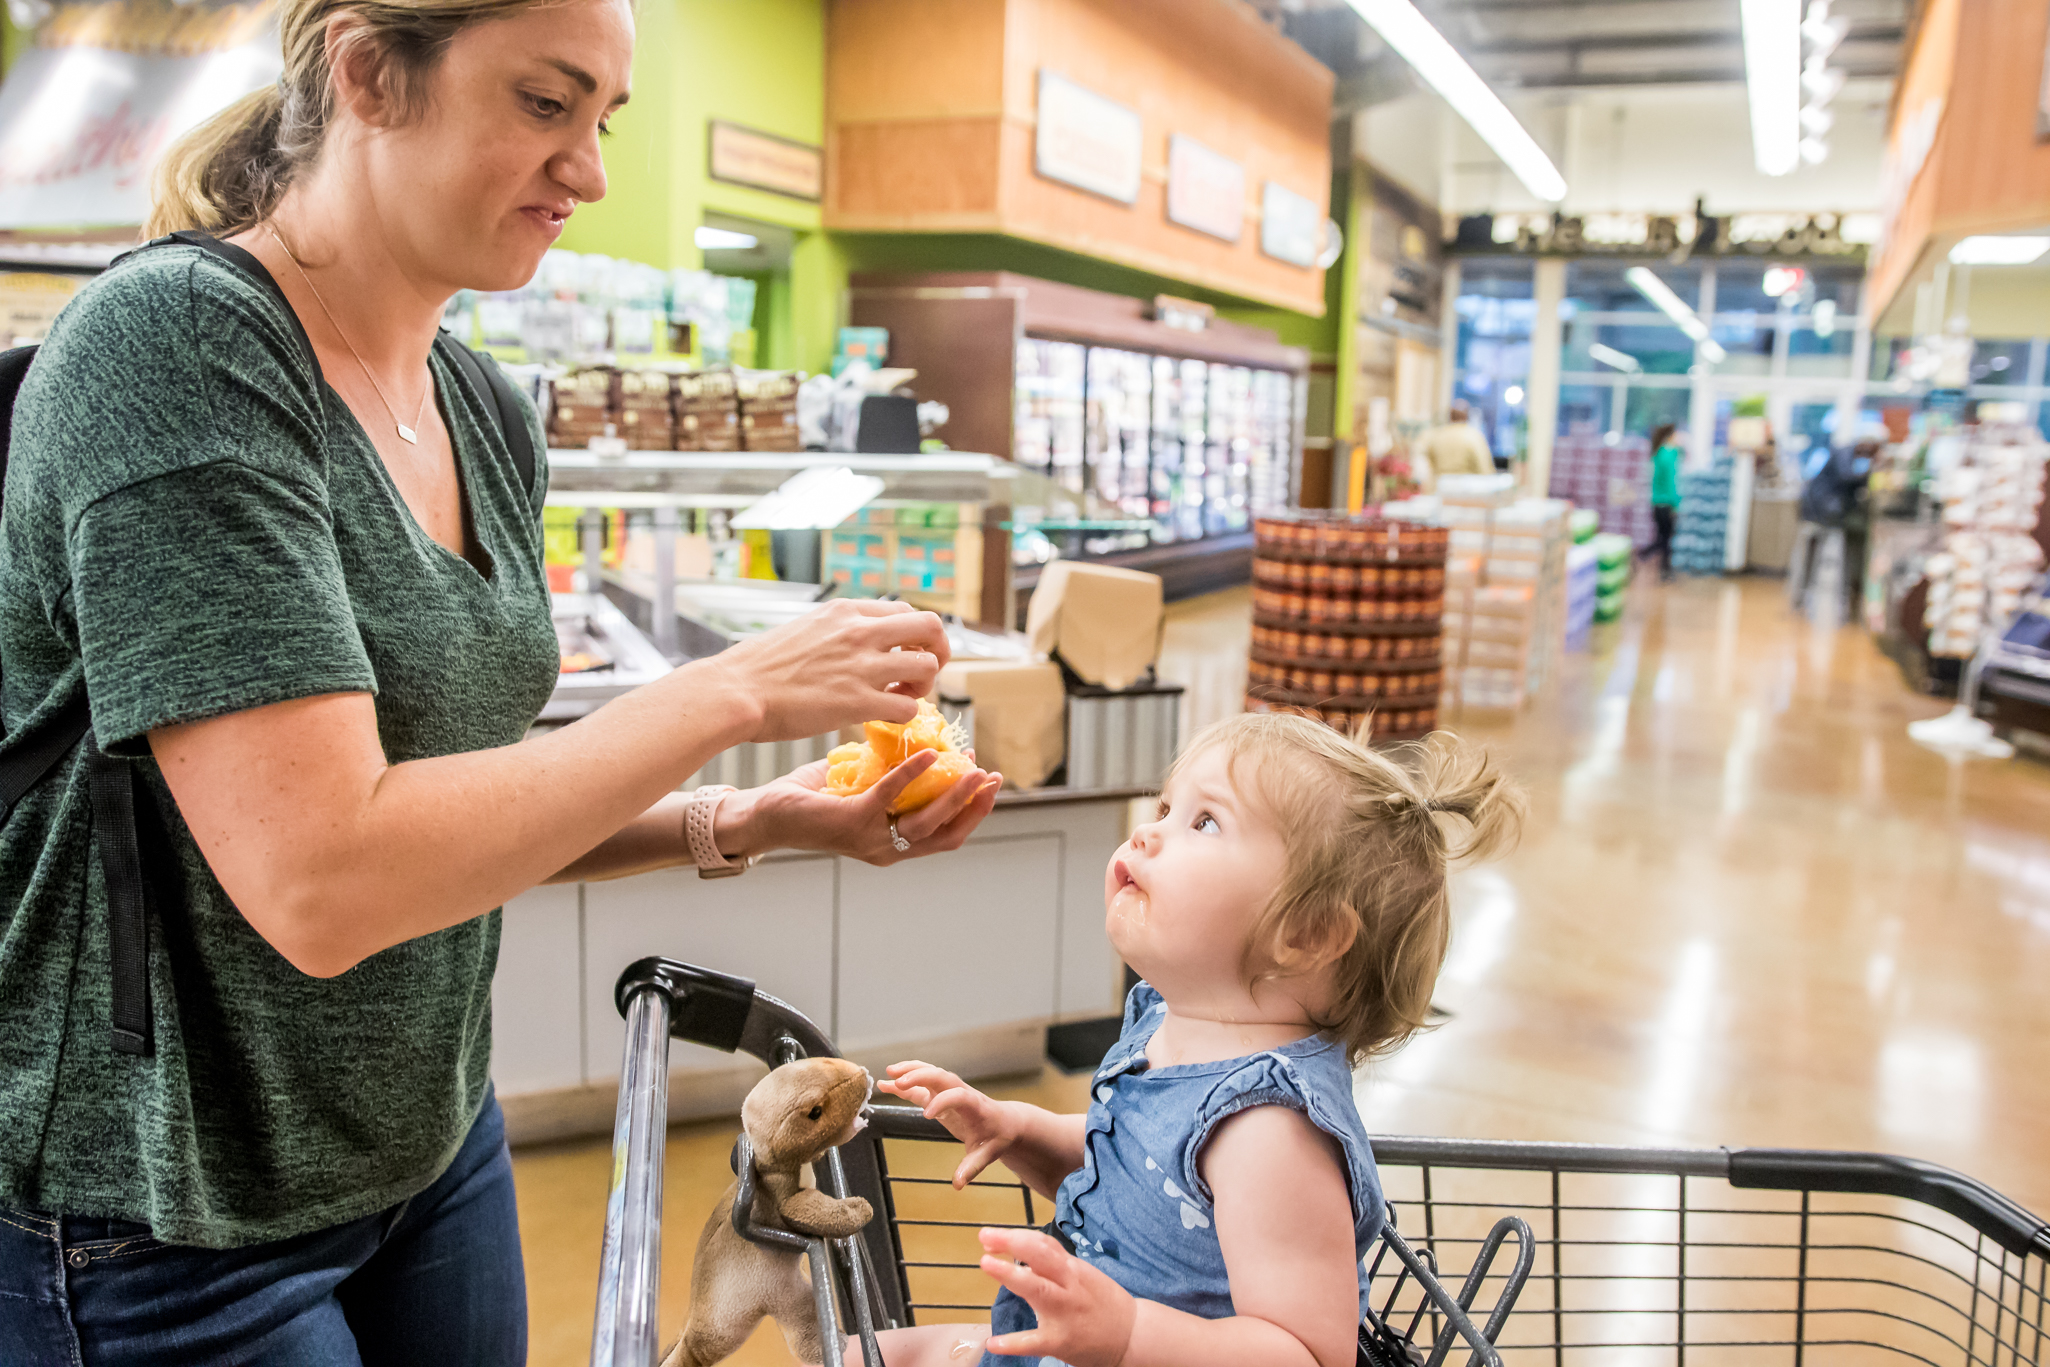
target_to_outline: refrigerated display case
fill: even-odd
[[[1149,526],[1072,523],[1013,541],[1022,583],[1048,554],[1097,559],[1163,573],[1171,597],[1245,581],[1250,568],[1251,516],[1290,507],[1299,470],[1307,352],[1282,345],[1265,330],[1213,319],[1200,332],[1159,321],[1147,301],[994,272],[854,277],[850,313],[852,324],[889,329],[892,361],[917,370],[919,396],[945,403],[952,417],[938,435],[954,446],[1005,455],[1071,494],[1087,493],[1126,518],[1148,518]]]

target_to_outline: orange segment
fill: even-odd
[[[911,781],[890,808],[894,814],[902,814],[917,810],[942,796],[961,778],[973,770],[975,764],[964,754],[952,751],[941,752],[927,770]]]

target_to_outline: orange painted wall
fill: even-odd
[[[1938,0],[1924,25],[1956,9],[1954,56],[1942,120],[1922,173],[1904,199],[1883,253],[1869,272],[1868,316],[1878,318],[1911,273],[1932,238],[2050,226],[2050,144],[2036,134],[2037,109],[2050,27],[2050,7],[2037,0]],[[1942,31],[1923,34],[1910,58],[1895,116],[1897,122],[1910,111],[1916,89],[1941,82],[1942,73],[1917,70],[1928,61],[1941,59],[1950,44]]]
[[[1331,74],[1237,0],[833,0],[828,13],[826,227],[850,231],[1003,232],[1320,317],[1324,307],[1323,273],[1274,260],[1259,252],[1259,207],[1264,181],[1272,179],[1322,205],[1328,204]],[[1138,203],[1125,206],[1038,176],[1032,169],[1038,73],[1043,66],[1140,112],[1144,135],[1144,171]],[[1191,136],[1246,167],[1247,216],[1240,240],[1231,244],[1167,222],[1165,211],[1169,134]]]

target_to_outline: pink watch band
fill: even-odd
[[[714,836],[714,822],[718,808],[725,795],[737,790],[732,785],[708,785],[694,790],[687,803],[684,816],[685,835],[694,863],[699,870],[726,869],[735,865],[718,851]]]

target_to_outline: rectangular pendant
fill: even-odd
[[[417,436],[415,430],[400,422],[397,426],[398,435],[409,444],[417,444]]]

